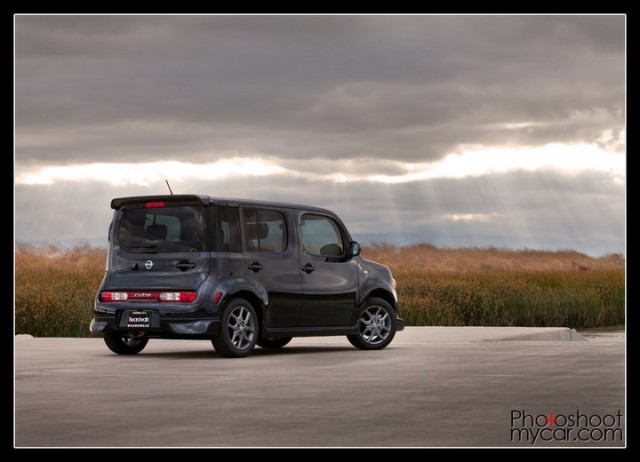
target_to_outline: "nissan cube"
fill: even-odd
[[[127,355],[140,353],[151,338],[208,339],[222,357],[245,357],[257,346],[264,348],[281,348],[298,336],[345,336],[353,346],[365,350],[384,349],[404,327],[398,308],[395,280],[387,266],[361,258],[361,246],[353,240],[341,219],[331,211],[317,207],[262,201],[214,198],[202,195],[163,195],[115,198],[110,203],[114,212],[108,235],[109,244],[106,271],[96,296],[90,331],[102,335],[108,348],[115,353]]]

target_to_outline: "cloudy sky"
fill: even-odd
[[[626,212],[626,16],[619,15],[15,15],[14,20],[15,124],[14,177],[16,242],[68,242],[76,240],[105,245],[112,197],[146,194],[167,194],[167,180],[174,193],[192,193],[306,203],[329,208],[339,213],[356,239],[402,245],[424,241],[442,247],[487,247],[551,250],[570,249],[596,256],[625,252]]]

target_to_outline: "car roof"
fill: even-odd
[[[262,200],[237,198],[212,197],[207,195],[185,194],[179,195],[150,195],[121,197],[112,199],[111,204],[111,208],[117,210],[124,207],[150,202],[160,202],[169,203],[173,205],[211,205],[234,206],[256,206],[280,208],[286,208],[320,212],[335,215],[332,211],[320,207],[286,202]]]

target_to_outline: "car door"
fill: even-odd
[[[356,297],[358,282],[358,272],[356,260],[347,256],[349,240],[348,235],[341,224],[333,217],[316,212],[310,213],[301,212],[300,217],[300,261],[301,265],[303,302],[301,308],[300,327],[322,327],[351,326],[356,322],[357,316]]]
[[[264,322],[267,327],[277,328],[284,327],[296,327],[299,322],[299,314],[300,298],[302,293],[301,278],[301,271],[293,234],[289,226],[291,219],[285,211],[271,208],[253,207],[241,207],[245,275],[246,279],[256,285],[264,288],[268,295],[269,303],[266,310]]]

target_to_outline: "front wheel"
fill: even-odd
[[[133,355],[138,353],[144,349],[147,344],[149,339],[145,337],[124,337],[117,333],[106,333],[103,337],[105,342],[109,349],[115,353],[123,355]]]
[[[215,349],[221,356],[238,358],[247,356],[252,351],[256,344],[258,337],[258,319],[255,310],[249,302],[241,298],[231,299],[224,309],[221,318],[221,333],[212,339],[212,343]]]
[[[357,334],[349,335],[347,337],[350,343],[356,347],[363,350],[376,350],[385,348],[394,338],[396,331],[396,314],[392,306],[386,300],[379,298],[370,298],[364,302],[360,316]]]

